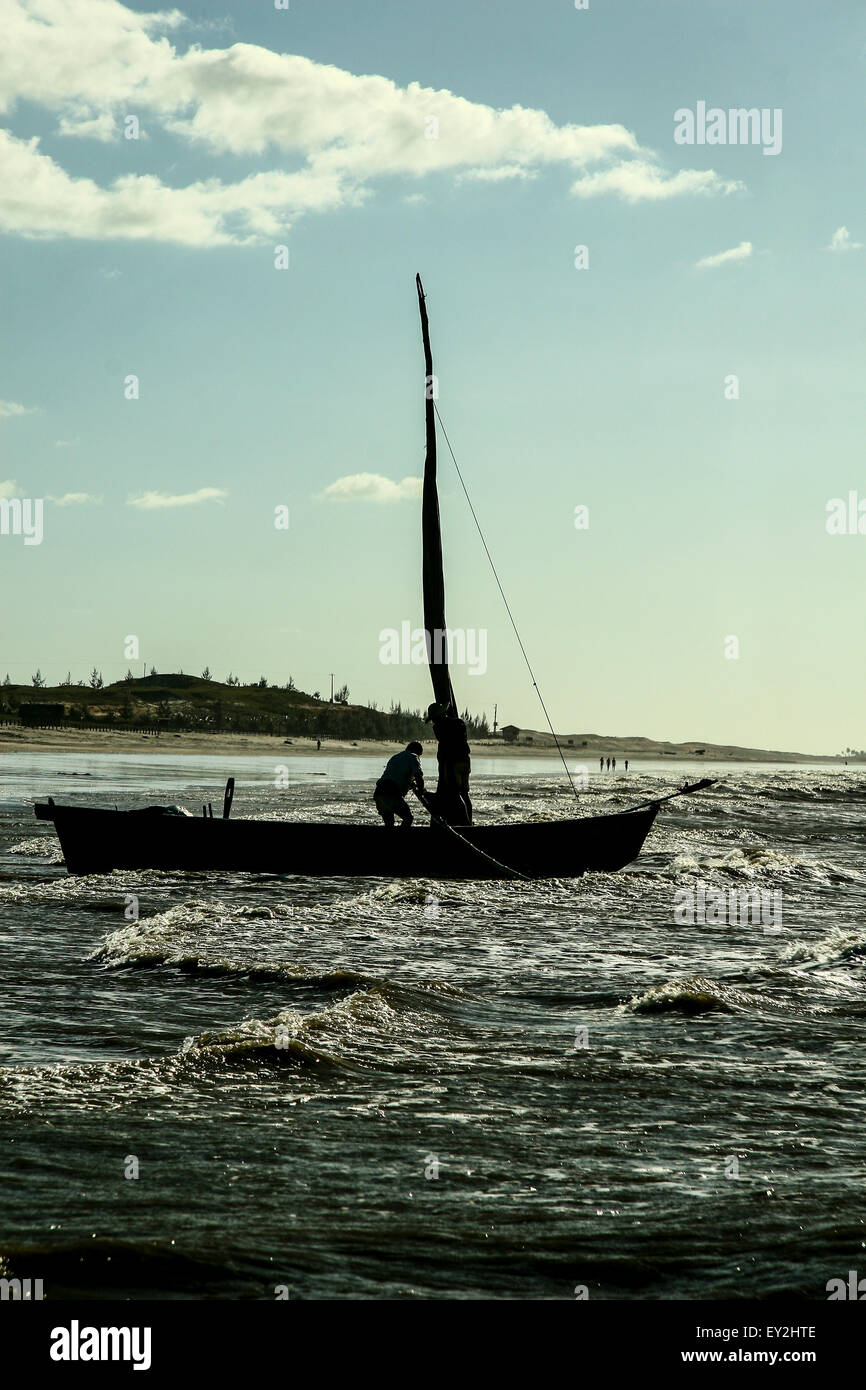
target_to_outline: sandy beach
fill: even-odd
[[[159,735],[113,729],[45,729],[8,725],[0,727],[0,750],[31,752],[194,754],[227,755],[237,754],[270,755],[290,750],[293,755],[321,756],[345,753],[386,759],[404,744],[383,740],[324,739],[318,751],[315,739],[300,737],[284,739],[277,735],[228,733],[220,734],[162,731]],[[602,755],[637,763],[644,759],[696,762],[696,743],[678,744],[638,737],[583,735],[571,738],[562,735],[562,748],[568,759],[593,765]],[[843,762],[837,757],[720,745],[709,743],[701,744],[706,761],[796,763]],[[520,760],[558,756],[550,734],[534,733],[532,743],[509,744],[500,739],[472,740],[472,752],[479,756],[512,758]],[[435,752],[433,740],[426,741],[425,753]],[[852,766],[863,759],[848,759]]]
[[[285,740],[278,736],[249,734],[172,733],[164,731],[159,735],[132,733],[120,731],[31,729],[8,726],[0,729],[0,751],[83,753],[224,754],[268,755],[291,751],[293,756],[306,755],[313,757],[338,753],[367,754],[385,759],[405,745],[383,740],[323,740],[319,752],[315,740],[301,737]],[[524,758],[550,756],[550,747],[505,745],[501,740],[473,741],[473,750],[490,755]]]

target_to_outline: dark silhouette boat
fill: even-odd
[[[589,870],[615,872],[639,854],[659,807],[655,804],[641,811],[554,821],[461,827],[458,835],[437,824],[387,831],[381,825],[267,821],[185,815],[160,807],[123,811],[48,803],[36,805],[37,818],[54,822],[69,874],[95,874],[117,869],[149,869],[310,875],[448,878],[555,877],[578,876]]]
[[[430,825],[388,830],[380,825],[248,820],[229,817],[235,782],[228,780],[222,818],[205,813],[199,818],[177,808],[151,807],[124,811],[54,804],[53,798],[35,807],[37,819],[53,821],[70,874],[102,873],[117,869],[148,869],[305,875],[457,878],[562,877],[619,870],[638,856],[659,809],[658,799],[611,815],[482,826],[456,821],[440,775],[439,790],[424,804],[431,813]],[[431,678],[436,705],[457,712],[450,676],[447,647],[430,635],[446,633],[444,580],[436,469],[436,395],[425,298],[420,276],[416,278],[425,362],[426,455],[422,499],[422,566],[423,604]],[[570,780],[565,757],[553,735]]]

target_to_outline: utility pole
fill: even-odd
[[[494,709],[493,733],[495,737],[497,730],[497,716],[498,706],[499,705],[495,704]]]
[[[334,703],[334,673],[330,673],[331,688],[330,699],[330,703]]]

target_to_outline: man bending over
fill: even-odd
[[[423,795],[425,790],[420,757],[423,750],[421,743],[411,741],[406,749],[390,758],[386,765],[382,776],[375,786],[374,799],[375,805],[387,828],[394,828],[395,814],[400,818],[402,828],[409,828],[413,820],[412,811],[404,798],[412,785]]]

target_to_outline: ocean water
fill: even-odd
[[[46,1297],[259,1299],[500,1298],[684,1299],[826,1297],[826,1282],[866,1264],[866,1104],[862,1080],[866,987],[865,769],[723,766],[722,785],[664,808],[638,861],[618,874],[530,883],[401,882],[121,872],[78,879],[66,876],[52,827],[33,819],[34,798],[112,805],[219,802],[227,767],[218,757],[4,754],[0,800],[0,1274],[43,1279]],[[285,758],[290,786],[277,790],[271,758],[235,758],[235,815],[343,820],[375,817],[368,797],[380,763],[366,758]],[[573,796],[551,761],[477,761],[472,786],[477,819],[539,819],[574,814]],[[591,781],[579,813],[598,813],[674,789],[697,767],[644,764]]]

